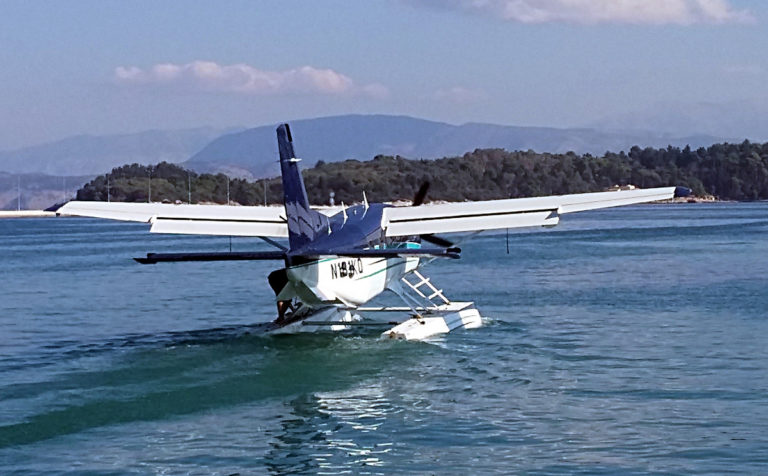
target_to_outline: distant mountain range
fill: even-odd
[[[92,179],[94,175],[84,176],[56,176],[41,174],[12,174],[0,172],[0,210],[31,209],[44,209],[56,203],[60,203],[72,198],[81,186]]]
[[[39,173],[62,176],[95,175],[105,173],[115,167],[131,163],[152,164],[164,161],[176,163],[186,160],[214,139],[222,135],[239,129],[232,128],[226,129],[205,127],[199,128],[169,131],[153,130],[130,134],[96,136],[88,135],[75,136],[44,144],[14,150],[0,151],[0,171],[12,173]]]
[[[455,125],[403,116],[373,115],[346,115],[322,118],[291,121],[291,127],[296,143],[296,153],[311,166],[318,160],[333,162],[348,159],[369,160],[377,155],[399,155],[409,158],[435,158],[460,155],[478,148],[497,148],[559,153],[570,151],[581,153],[602,154],[606,151],[627,150],[635,145],[657,147],[689,145],[694,148],[724,141],[717,137],[702,135],[678,137],[648,132],[612,132],[593,129],[564,129],[541,127],[526,127],[473,123]],[[225,135],[214,140],[182,164],[197,171],[214,172],[222,171],[241,175],[247,172],[256,177],[273,176],[279,173],[276,161],[275,125],[268,125]]]
[[[689,103],[676,101],[651,104],[642,110],[616,114],[599,121],[594,122],[591,126],[601,130],[617,129],[634,130],[653,128],[677,136],[684,136],[694,133],[725,137],[736,137],[742,140],[746,138],[753,142],[768,142],[768,100],[745,100],[719,103]]]
[[[724,141],[723,138],[705,135],[678,137],[660,133],[627,131],[620,132],[583,128],[564,129],[541,127],[522,127],[472,123],[455,125],[403,116],[377,115],[345,115],[291,121],[297,152],[311,167],[318,160],[331,162],[349,159],[368,160],[379,154],[404,156],[410,158],[434,158],[460,155],[478,148],[503,148],[509,150],[534,150],[538,152],[567,152],[601,154],[608,150],[613,151],[627,150],[634,145],[660,147],[669,145],[698,147]],[[245,130],[204,128],[169,131],[149,131],[132,134],[96,136],[77,136],[41,145],[0,152],[0,171],[12,173],[43,173],[51,175],[95,175],[104,173],[117,166],[132,163],[147,164],[165,161],[184,165],[200,172],[225,172],[231,175],[251,177],[273,176],[278,174],[274,124]]]

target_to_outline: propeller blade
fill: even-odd
[[[430,186],[430,181],[425,181],[420,187],[416,193],[412,202],[412,206],[418,206],[422,205],[426,197],[427,192]]]
[[[442,247],[449,248],[454,247],[454,243],[434,235],[435,234],[424,234],[420,235],[421,239],[428,242]],[[424,181],[413,198],[412,206],[419,206],[423,204],[430,186],[430,181]]]
[[[443,238],[437,236],[433,234],[424,234],[420,235],[421,239],[430,243],[440,246],[448,248],[454,247],[454,243]]]

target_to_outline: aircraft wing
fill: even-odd
[[[151,223],[151,232],[161,233],[242,236],[288,237],[284,207],[173,204],[149,203],[98,202],[94,201],[71,201],[59,208],[56,213],[62,215],[70,215]]]
[[[665,187],[659,188],[590,193],[540,197],[428,205],[409,207],[395,207],[385,208],[381,227],[386,229],[386,236],[402,236],[487,230],[533,226],[553,226],[557,224],[561,214],[668,199],[685,195],[683,187]]]

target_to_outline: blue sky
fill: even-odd
[[[349,113],[403,114],[455,123],[482,122],[523,125],[568,126],[625,124],[650,128],[669,103],[680,108],[705,104],[758,114],[768,111],[768,29],[768,4],[742,0],[448,0],[286,1],[274,2],[234,1],[209,2],[197,1],[3,1],[0,12],[0,150],[81,134],[101,134],[207,126],[252,126],[299,118]],[[703,132],[732,131],[714,119]]]

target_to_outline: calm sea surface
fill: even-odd
[[[374,330],[355,334],[264,337],[258,324],[272,319],[275,304],[265,277],[273,265],[267,262],[189,263],[141,266],[130,259],[150,251],[227,250],[228,238],[150,236],[145,225],[82,219],[0,220],[0,474],[282,474],[286,473],[421,474],[768,474],[768,203],[642,206],[565,216],[555,229],[510,232],[508,255],[504,234],[481,235],[464,245],[463,259],[431,262],[424,270],[453,300],[474,300],[487,322],[482,329],[451,334],[431,342],[379,341]],[[258,240],[234,239],[233,250],[266,249]]]

